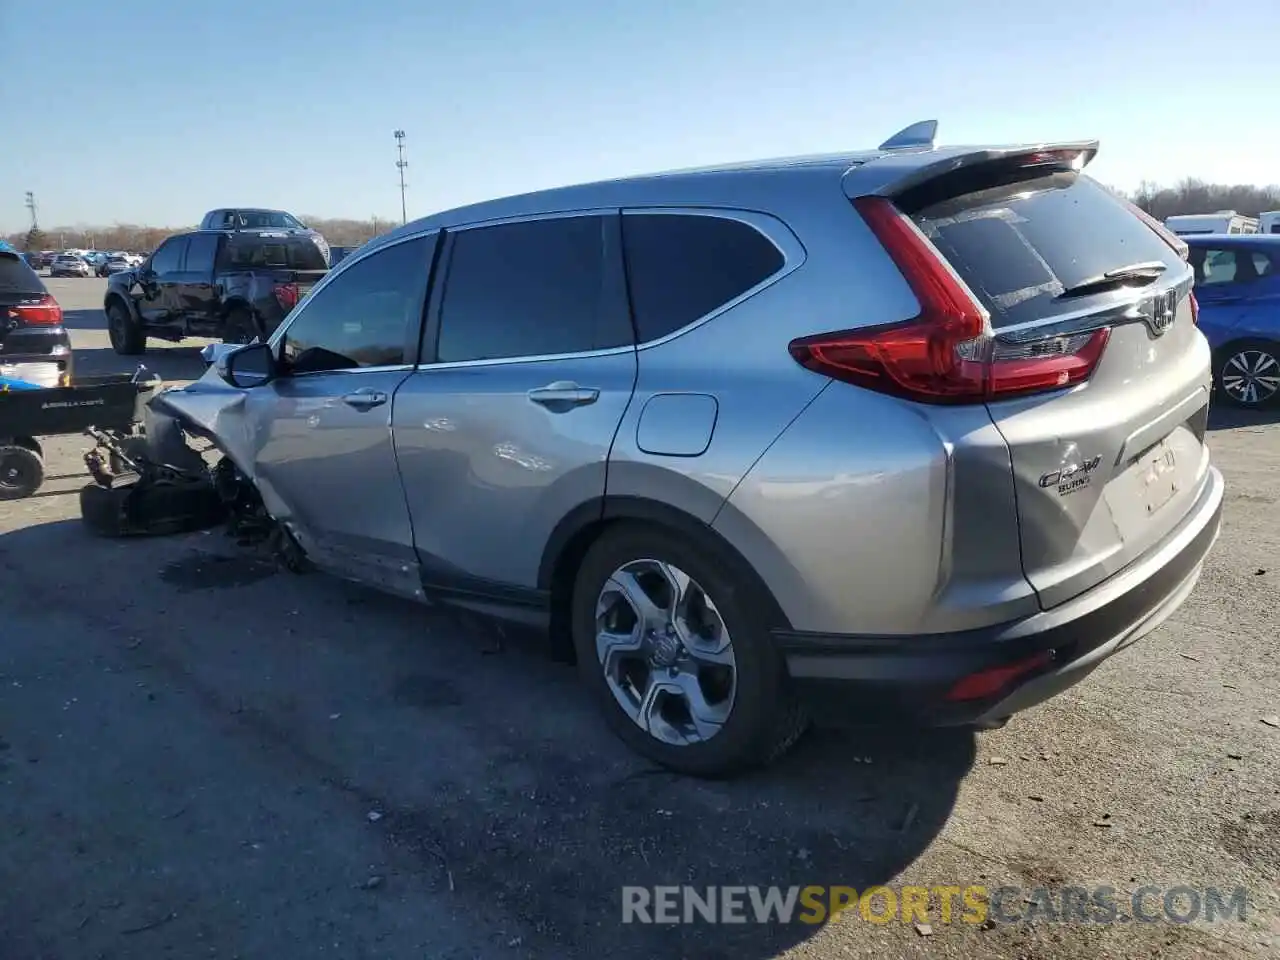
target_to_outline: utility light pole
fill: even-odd
[[[397,143],[398,158],[396,165],[399,171],[401,200],[402,204],[402,225],[407,223],[407,211],[405,199],[406,184],[405,179],[405,173],[408,163],[404,158],[405,144],[404,146],[405,133],[404,129],[398,129],[393,132]]]
[[[31,219],[32,230],[38,230],[38,216],[36,200],[33,191],[26,191],[25,196],[25,205],[29,211]]]

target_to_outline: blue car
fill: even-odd
[[[1274,404],[1280,396],[1280,235],[1194,235],[1182,237],[1190,247],[1190,260],[1195,272],[1195,295],[1199,305],[1199,325],[1214,351],[1214,380],[1222,400],[1244,408],[1258,408]]]

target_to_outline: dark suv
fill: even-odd
[[[72,374],[73,356],[68,333],[63,324],[63,311],[28,262],[15,251],[0,246],[0,375],[52,387],[68,383]]]
[[[119,355],[135,355],[144,352],[147,336],[176,342],[190,336],[222,338],[224,342],[243,343],[269,336],[307,291],[328,271],[325,259],[311,238],[261,231],[233,231],[201,230],[168,237],[141,266],[111,275],[104,299],[110,342]]]

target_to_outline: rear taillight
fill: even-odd
[[[975,403],[1066,387],[1088,379],[1106,346],[1109,330],[1103,329],[1080,334],[1050,337],[1022,344],[1006,344],[995,341],[984,309],[914,224],[885,197],[861,197],[853,204],[903,275],[920,304],[920,312],[912,320],[887,326],[841,331],[797,339],[788,346],[793,358],[808,369],[849,383],[927,403]]]
[[[277,284],[274,288],[274,295],[281,306],[286,312],[292,310],[297,304],[299,300],[299,289],[296,283]]]
[[[57,326],[63,323],[63,312],[61,307],[51,295],[45,294],[37,300],[30,303],[7,307],[9,319],[28,325],[47,326]]]

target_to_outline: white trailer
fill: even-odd
[[[1239,214],[1234,211],[1220,211],[1212,214],[1182,215],[1168,217],[1165,221],[1165,226],[1174,233],[1180,235],[1209,234],[1250,234],[1259,232],[1259,220]]]

